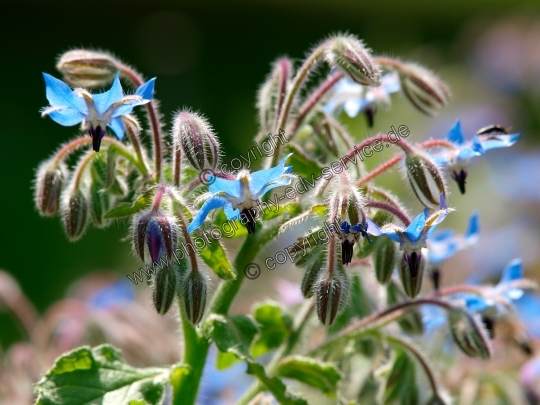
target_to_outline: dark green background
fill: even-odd
[[[127,224],[120,222],[105,230],[92,229],[77,243],[67,242],[58,219],[41,219],[34,208],[31,189],[35,167],[63,142],[76,135],[76,127],[65,128],[39,116],[39,109],[47,104],[41,75],[42,71],[59,76],[54,67],[57,55],[71,48],[84,46],[108,50],[135,66],[148,77],[158,76],[156,97],[162,101],[162,110],[169,123],[172,112],[186,105],[205,114],[218,132],[228,155],[242,152],[243,146],[256,132],[255,92],[268,72],[271,61],[284,54],[300,59],[309,48],[332,32],[349,32],[363,38],[370,47],[379,53],[412,57],[435,68],[443,65],[464,63],[468,38],[463,38],[465,28],[473,21],[488,20],[518,11],[528,15],[537,13],[536,1],[408,1],[285,1],[245,1],[223,2],[126,1],[56,2],[3,1],[1,8],[0,39],[2,94],[0,101],[0,216],[1,220],[0,267],[14,275],[35,305],[42,310],[64,294],[69,283],[86,273],[95,270],[113,270],[125,275],[139,266],[130,254],[130,244],[120,240],[127,235]],[[0,313],[0,342],[3,346],[18,335],[8,314]]]

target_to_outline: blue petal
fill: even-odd
[[[379,236],[384,235],[389,237],[394,241],[398,243],[402,243],[402,239],[400,235],[395,231],[397,230],[391,229],[381,230],[376,224],[369,219],[367,219],[367,232],[370,234],[375,236]]]
[[[478,238],[479,232],[479,214],[475,212],[470,216],[469,221],[468,228],[464,236],[465,239],[468,244],[472,244],[476,242]]]
[[[87,300],[87,304],[92,308],[98,310],[104,310],[119,305],[133,302],[135,298],[135,291],[132,283],[126,280],[121,279],[100,289],[89,297]]]
[[[465,300],[467,309],[474,312],[482,312],[486,310],[490,307],[486,301],[486,300],[478,296],[468,296]]]
[[[239,219],[240,211],[238,208],[234,209],[233,209],[232,205],[226,205],[224,209],[224,211],[228,220],[235,219]]]
[[[438,244],[435,246],[432,244],[429,245],[428,254],[428,261],[434,264],[438,264],[446,260],[452,256],[458,251],[459,251],[460,245],[456,240],[448,240],[444,243]]]
[[[94,95],[93,96],[94,104],[96,111],[100,114],[102,114],[113,104],[121,101],[123,97],[123,93],[119,78],[119,71],[114,78],[111,89],[106,92]]]
[[[151,100],[153,96],[154,91],[154,87],[156,78],[152,78],[145,83],[138,87],[135,93],[136,95],[140,96],[144,99],[147,100]]]
[[[461,125],[460,121],[458,120],[455,125],[451,128],[447,135],[447,140],[457,145],[461,145],[464,143],[464,139],[462,134]]]
[[[451,230],[443,230],[438,232],[429,239],[433,243],[446,243],[453,239],[457,239],[456,236],[455,232]]]
[[[355,118],[358,114],[369,102],[362,100],[358,98],[350,98],[343,103],[343,108],[347,115],[351,118]]]
[[[501,278],[498,285],[502,285],[512,282],[510,281],[518,280],[523,278],[522,263],[522,259],[518,258],[511,261],[506,267],[503,271]]]
[[[291,153],[284,157],[279,164],[275,167],[269,169],[263,170],[258,171],[251,174],[251,179],[249,183],[250,190],[251,194],[257,197],[262,196],[262,192],[265,186],[270,183],[274,182],[282,177],[289,170],[290,172],[291,169],[285,167],[285,161],[293,154]]]
[[[66,126],[72,126],[82,122],[85,117],[83,114],[76,110],[69,108],[65,108],[67,109],[57,110],[52,112],[47,115],[56,122],[61,125]]]
[[[209,185],[209,191],[213,194],[220,193],[218,192],[223,192],[232,197],[236,199],[240,199],[243,194],[243,184],[241,180],[234,180],[224,179],[219,177],[215,177],[214,182]]]
[[[485,151],[481,144],[480,140],[476,134],[475,134],[472,139],[472,149],[476,154],[477,155],[483,155]]]
[[[67,84],[60,80],[46,73],[42,73],[46,84],[46,96],[51,106],[58,107],[66,107],[74,110],[85,115],[88,112],[83,98],[75,94]]]
[[[421,237],[423,232],[426,225],[426,219],[428,211],[426,208],[424,211],[415,217],[408,227],[404,231],[405,236],[409,241],[414,242],[418,241]]]
[[[260,191],[258,197],[262,196],[268,191],[274,188],[285,186],[290,184],[292,180],[291,178],[281,178],[264,186],[262,190]]]
[[[111,122],[108,125],[115,134],[120,141],[124,137],[125,127],[121,117],[114,117],[116,118],[112,118]]]
[[[478,152],[469,147],[465,147],[461,149],[460,149],[457,154],[457,160],[460,161],[465,161],[471,158],[472,157],[477,156],[480,154]]]
[[[393,71],[389,73],[384,75],[381,79],[382,86],[385,92],[388,94],[394,93],[400,91],[401,87],[401,83],[399,77],[399,75],[395,72]]]
[[[490,139],[484,140],[480,140],[481,145],[485,152],[486,151],[492,149],[507,147],[514,145],[519,138],[521,134],[517,133],[515,134],[503,135],[499,135],[491,136]]]
[[[206,201],[201,208],[197,213],[193,220],[188,227],[188,233],[192,233],[196,229],[200,227],[210,211],[219,208],[232,204],[227,199],[222,197],[217,196],[213,196]]]

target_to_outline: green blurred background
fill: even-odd
[[[395,100],[395,113],[382,113],[374,130],[401,124],[409,125],[418,140],[426,136],[443,136],[457,116],[472,105],[494,105],[508,113],[502,124],[511,124],[525,135],[519,148],[533,147],[539,129],[538,86],[533,82],[518,89],[498,88],[485,79],[477,59],[479,39],[496,24],[507,21],[525,21],[533,26],[540,9],[539,1],[496,0],[468,1],[337,1],[196,1],[186,2],[164,1],[96,1],[91,2],[57,1],[4,1],[1,7],[0,41],[2,86],[0,132],[0,216],[1,220],[0,267],[13,275],[40,311],[65,294],[67,286],[82,275],[95,270],[112,270],[123,276],[137,269],[139,265],[130,252],[127,223],[119,222],[104,230],[91,228],[78,243],[68,243],[58,219],[41,219],[34,208],[32,186],[36,166],[64,142],[76,134],[76,127],[66,128],[40,117],[39,109],[47,104],[41,71],[56,75],[55,59],[62,52],[79,46],[109,50],[150,77],[157,76],[156,97],[161,100],[167,123],[175,109],[188,106],[207,115],[220,137],[229,158],[241,152],[256,132],[255,92],[269,71],[270,63],[279,56],[288,55],[299,60],[309,48],[332,32],[348,32],[362,37],[375,52],[419,61],[438,71],[454,92],[452,107],[433,120],[414,111],[401,97]],[[0,312],[0,344],[4,347],[19,337],[19,331],[8,313]],[[501,219],[501,212],[507,212],[511,202],[497,210],[488,201],[482,204],[495,223],[482,229],[499,227],[512,219]],[[463,203],[464,214],[452,222],[462,231],[470,208],[479,208],[474,192]],[[470,182],[484,183],[489,166],[482,166]],[[521,60],[508,60],[505,53],[493,56],[493,64],[504,62],[520,66]],[[365,128],[363,118],[359,117],[350,127]],[[535,223],[538,202],[529,206]]]

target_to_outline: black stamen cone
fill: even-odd
[[[372,128],[374,124],[374,117],[377,111],[375,107],[367,107],[364,111],[364,113],[367,119],[369,127]]]
[[[439,290],[440,286],[440,270],[437,268],[433,268],[430,273],[433,286],[434,290],[437,291]]]
[[[253,208],[249,208],[251,209],[245,209],[241,212],[240,217],[241,221],[247,229],[248,233],[248,234],[252,234],[255,232],[256,226],[256,222],[255,218],[256,214],[256,210]]]
[[[410,273],[411,278],[416,278],[418,275],[420,262],[421,260],[421,255],[416,253],[417,252],[412,252],[410,255],[409,265]]]
[[[348,241],[349,240],[344,240],[341,245],[342,247],[342,263],[343,265],[347,265],[352,261],[353,251],[354,242]]]
[[[465,194],[465,186],[467,174],[467,172],[463,170],[460,170],[458,174],[456,171],[452,172],[451,176],[457,183],[461,194]]]
[[[90,129],[89,133],[92,138],[92,142],[93,148],[94,151],[99,152],[102,139],[103,138],[105,134],[105,130],[100,127],[102,126],[98,125],[95,129],[93,128]]]
[[[490,339],[493,339],[494,337],[494,324],[495,322],[493,318],[491,317],[486,316],[482,316],[482,321],[488,332]]]

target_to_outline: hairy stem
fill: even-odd
[[[392,204],[387,203],[379,201],[368,200],[365,204],[367,207],[371,207],[384,210],[390,213],[396,217],[407,227],[408,227],[411,222],[409,218],[399,207]]]
[[[146,171],[148,171],[142,152],[142,147],[141,142],[139,136],[139,129],[135,127],[135,126],[130,120],[123,119],[124,124],[126,128],[128,136],[129,137],[141,166],[145,167]]]

